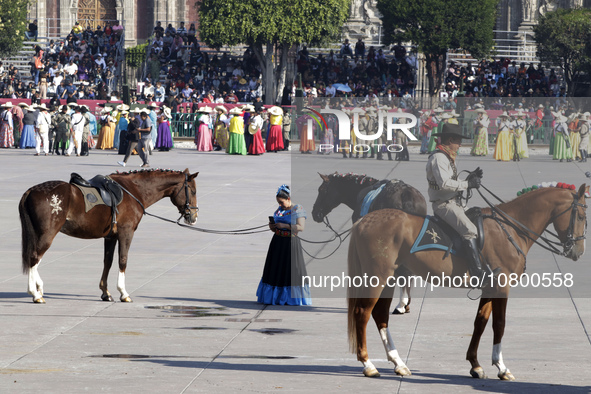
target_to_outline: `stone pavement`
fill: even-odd
[[[51,179],[68,180],[72,171],[87,177],[122,170],[115,163],[122,158],[111,152],[91,151],[91,157],[34,157],[32,150],[0,150],[0,393],[58,393],[101,392],[135,393],[258,392],[414,392],[589,393],[591,386],[591,303],[586,289],[591,288],[589,252],[578,263],[553,255],[535,246],[528,257],[528,272],[574,272],[578,288],[552,290],[548,296],[510,299],[503,348],[504,361],[518,380],[504,383],[496,378],[496,368],[490,365],[493,332],[489,323],[480,347],[480,360],[489,377],[485,380],[471,379],[465,355],[478,302],[467,299],[465,290],[453,290],[453,295],[414,289],[410,315],[392,316],[389,326],[399,351],[414,375],[403,379],[395,375],[372,322],[368,326],[368,351],[383,377],[374,380],[362,376],[361,365],[348,350],[346,327],[346,299],[328,296],[319,289],[313,289],[313,307],[262,306],[254,301],[271,233],[229,236],[192,232],[146,216],[134,236],[127,273],[127,286],[134,303],[101,302],[98,285],[102,268],[103,240],[83,240],[58,235],[38,270],[45,284],[46,305],[35,305],[26,291],[27,279],[21,272],[20,244],[21,236],[17,205],[23,193],[32,185]],[[292,183],[295,202],[302,204],[310,214],[321,181],[316,172],[357,172],[380,178],[401,178],[426,194],[424,175],[426,156],[411,155],[411,162],[381,162],[358,159],[343,160],[339,156],[301,155],[296,151],[243,157],[178,149],[165,153],[156,152],[150,159],[154,167],[200,171],[197,182],[200,211],[197,227],[226,230],[262,225],[276,208],[274,193],[281,183]],[[512,199],[516,191],[537,182],[553,180],[582,184],[591,164],[556,163],[541,154],[518,163],[502,163],[460,155],[458,168],[471,170],[480,164],[485,174],[484,184],[503,198]],[[307,259],[309,273],[322,272],[337,263],[346,268],[346,247],[339,248],[332,261]],[[309,217],[302,238],[327,239],[331,234]],[[178,210],[165,199],[148,209],[154,214],[176,219]],[[349,227],[347,208],[339,207],[331,224],[341,230]],[[310,254],[323,256],[332,251],[334,246],[303,245]],[[116,265],[110,276],[111,293],[116,294]],[[140,160],[134,156],[126,170],[139,168]],[[469,205],[484,205],[478,196]]]

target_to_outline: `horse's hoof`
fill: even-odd
[[[507,381],[515,381],[515,378],[509,370],[504,371],[506,372],[499,372],[497,376],[499,377],[499,379]]]
[[[128,296],[129,297],[121,298],[121,302],[126,302],[131,303],[132,301],[130,297]]]
[[[363,374],[367,377],[380,377],[380,374],[378,370],[374,367],[365,367],[363,370]]]
[[[408,376],[412,375],[410,370],[409,370],[407,366],[399,366],[394,369],[394,371],[395,373],[400,376]]]
[[[405,313],[405,309],[403,308],[395,308],[392,313],[394,315],[401,315]]]
[[[411,306],[407,305],[405,307],[405,313],[410,313],[410,307]]]
[[[107,301],[112,302],[114,301],[111,295],[102,295],[101,297],[102,301]]]
[[[41,304],[45,304],[46,302],[43,297],[41,297],[37,299],[34,299],[34,303]]]
[[[486,377],[486,376],[482,367],[478,367],[476,368],[472,368],[470,371],[470,375],[474,378],[481,379],[485,379]]]

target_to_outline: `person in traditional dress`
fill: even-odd
[[[298,118],[297,123],[299,128],[300,140],[300,153],[305,154],[310,154],[315,151],[314,130],[314,122],[311,123],[312,125],[310,130],[308,129],[309,125],[308,119],[312,119],[312,117],[308,115],[305,115]],[[349,152],[350,157],[352,157],[352,146]],[[343,153],[343,154],[345,158],[345,153]],[[352,134],[353,139],[354,134]]]
[[[544,105],[539,104],[537,109],[535,113],[534,122],[534,132],[541,136],[544,140],[547,144],[550,139],[549,131],[544,129],[544,115],[545,117],[544,109]]]
[[[283,124],[283,134],[284,150],[287,151],[291,150],[290,144],[291,122],[291,116],[288,109],[286,109],[285,111],[284,109]]]
[[[572,162],[573,157],[572,152],[570,145],[569,131],[567,123],[567,117],[562,114],[558,112],[559,113],[555,113],[555,135],[554,142],[553,159],[562,162],[566,159],[567,162]]]
[[[472,156],[488,156],[488,128],[490,124],[490,120],[488,116],[487,111],[483,108],[478,108],[475,112],[477,113],[477,117],[474,121],[474,127],[475,133],[473,145],[471,151]]]
[[[26,108],[26,112],[23,119],[23,123],[24,125],[19,144],[19,149],[35,148],[36,144],[35,127],[36,122],[37,118],[37,113],[35,108],[30,106]]]
[[[248,149],[248,155],[262,155],[265,151],[265,145],[262,138],[262,134],[261,129],[263,125],[263,119],[260,112],[259,113],[260,109],[256,109],[251,118],[250,123],[248,127],[248,131],[252,137],[252,142]]]
[[[437,137],[433,136],[433,133],[439,132],[444,122],[443,116],[444,110],[438,106],[435,110],[433,110],[434,114],[431,119],[434,124],[435,124],[432,130],[431,130],[429,139],[427,147],[427,153],[431,153],[436,149],[437,141]],[[448,119],[450,117],[445,117]]]
[[[421,127],[421,141],[420,154],[428,154],[428,148],[429,142],[431,138],[432,131],[437,125],[436,121],[435,112],[431,112],[428,110],[426,110],[421,117],[422,118]]]
[[[589,114],[588,112],[579,116],[579,133],[581,140],[579,146],[581,157],[581,162],[587,162],[589,139],[590,128],[589,125]]]
[[[151,129],[151,133],[150,135],[151,141],[148,141],[148,150],[150,155],[151,155],[156,142],[158,129],[156,109],[159,108],[156,102],[150,102],[147,107],[150,111],[149,117],[152,125]]]
[[[283,110],[279,107],[273,105],[268,111],[270,126],[266,141],[266,148],[267,152],[273,152],[282,151],[284,148],[282,128],[283,120]]]
[[[165,106],[162,113],[158,118],[159,125],[158,126],[158,136],[156,142],[155,148],[161,151],[169,151],[173,147],[173,143],[172,134],[170,128],[170,121],[172,118],[171,109]]]
[[[499,117],[497,121],[497,136],[495,148],[493,158],[498,161],[511,161],[513,158],[514,147],[513,146],[513,136],[512,123],[510,122],[508,113],[505,110]]]
[[[39,156],[42,148],[45,156],[49,155],[49,130],[51,123],[51,117],[45,104],[41,104],[38,108],[37,118],[35,123],[36,131],[36,151],[35,156]]]
[[[244,122],[244,130],[246,131],[243,136],[244,140],[245,140],[245,144],[247,151],[252,143],[253,139],[251,134],[247,132],[251,117],[252,117],[255,110],[254,106],[249,104],[242,106],[242,110],[243,112],[242,114]]]
[[[81,106],[77,106],[73,108],[75,112],[72,116],[72,126],[73,132],[71,133],[71,137],[69,145],[66,156],[70,156],[76,147],[76,156],[80,156],[81,152],[82,142],[82,138],[84,130],[85,123],[85,119],[81,111]]]
[[[198,110],[201,114],[199,121],[199,126],[198,131],[195,142],[197,146],[197,151],[213,151],[212,134],[210,123],[210,115],[213,111],[212,107],[207,106],[203,106]]]
[[[52,126],[56,133],[54,145],[55,153],[60,156],[60,149],[62,155],[66,155],[66,150],[72,129],[71,122],[71,117],[67,113],[69,109],[66,105],[61,106],[61,111],[56,112],[52,118]]]
[[[0,148],[11,148],[14,146],[13,121],[13,116],[10,110],[14,107],[10,101],[0,105]]]
[[[214,108],[217,114],[214,125],[214,134],[215,146],[214,150],[219,151],[217,150],[227,149],[228,141],[228,132],[229,120],[226,115],[228,111],[223,105],[219,105]]]
[[[272,305],[312,305],[309,283],[302,283],[303,278],[307,273],[300,240],[296,235],[304,231],[307,214],[302,206],[292,202],[289,185],[281,185],[276,194],[276,199],[279,206],[273,215],[273,220],[269,224],[269,228],[274,234],[268,249],[262,276],[256,294],[258,303]]]
[[[101,121],[102,126],[100,130],[98,139],[97,144],[97,149],[105,150],[106,149],[113,149],[113,144],[115,125],[115,118],[111,116],[112,108],[110,107],[105,107],[102,112]]]
[[[527,130],[526,114],[521,108],[516,115],[516,119],[514,123],[514,131],[516,135],[517,141],[517,146],[519,158],[528,158],[529,156],[527,137],[526,128]]]
[[[81,146],[81,150],[80,155],[83,156],[89,156],[90,147],[94,147],[94,143],[90,129],[91,118],[90,116],[89,107],[85,105],[80,106],[81,113],[84,118],[84,126],[82,136]]]
[[[580,144],[581,138],[579,132],[579,113],[574,112],[568,117],[567,124],[569,131],[569,136],[573,159],[577,161],[581,161]]]
[[[14,147],[17,148],[19,147],[20,139],[24,125],[23,124],[24,113],[23,110],[28,107],[27,103],[22,102],[17,105],[12,107],[9,111],[12,113],[13,123],[13,127]]]
[[[230,115],[233,115],[230,120],[229,131],[229,138],[228,145],[226,151],[229,154],[235,154],[246,155],[247,151],[244,136],[244,121],[242,115],[242,110],[238,107],[233,107],[229,112]]]
[[[116,121],[116,126],[114,135],[113,146],[115,149],[119,149],[120,139],[121,127],[120,129],[121,123],[121,117],[122,119],[121,113],[124,111],[129,111],[130,107],[125,104],[121,104],[116,107],[116,113],[114,117],[115,117]],[[125,121],[124,124],[126,125]]]

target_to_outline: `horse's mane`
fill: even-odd
[[[179,170],[165,169],[155,168],[151,168],[147,169],[145,168],[143,169],[136,170],[132,170],[125,172],[121,172],[117,171],[110,175],[131,175],[141,173],[151,173],[155,172],[164,173],[182,173],[184,172]]]
[[[566,190],[566,189],[554,187],[542,187],[537,189],[529,191],[508,201],[497,205],[501,206],[510,207],[517,205],[518,206],[521,204],[528,204],[528,200],[533,197],[537,197],[540,194],[547,193],[551,190],[555,191],[558,190]],[[567,190],[573,193],[573,190]]]
[[[364,174],[353,174],[355,173],[341,174],[336,172],[327,176],[332,180],[335,179],[340,179],[349,181],[353,181],[353,182],[361,185],[366,183],[371,184],[378,182],[378,179],[368,176]]]

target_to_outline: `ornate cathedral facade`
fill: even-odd
[[[125,27],[126,46],[132,46],[150,36],[157,21],[161,21],[164,28],[170,22],[176,29],[183,20],[188,28],[191,23],[197,23],[197,8],[195,4],[197,0],[58,0],[39,0],[31,5],[29,11],[29,19],[37,19],[39,27],[39,36],[53,38],[66,36],[77,21],[85,28],[88,24],[92,27],[103,26],[107,22],[118,20]]]

